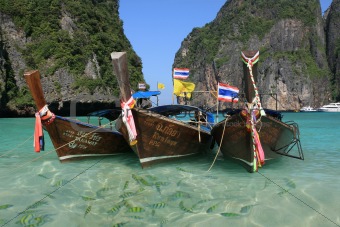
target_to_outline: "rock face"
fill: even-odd
[[[329,66],[332,73],[332,78],[331,78],[334,83],[335,94],[334,94],[337,98],[337,100],[340,100],[340,0],[333,0],[332,4],[325,15],[326,17],[326,21],[325,26],[327,46],[326,47],[327,57]]]
[[[194,29],[183,42],[175,57],[173,67],[185,67],[190,68],[190,80],[195,82],[198,91],[216,91],[218,82],[224,82],[240,88],[240,94],[244,90],[241,50],[259,50],[260,54],[257,83],[262,103],[265,108],[284,110],[295,110],[307,105],[318,107],[334,99],[330,77],[331,73],[327,62],[335,63],[337,60],[328,58],[328,62],[325,49],[326,44],[323,20],[319,1],[302,0],[294,3],[286,0],[270,1],[263,1],[229,0],[220,10],[215,20],[203,27]],[[204,95],[194,95],[191,105],[203,105],[216,108],[216,97],[211,96],[211,92]],[[229,104],[222,104],[229,107]]]
[[[111,51],[128,51],[129,67],[133,81],[143,81],[141,61],[132,48],[123,31],[123,27],[118,15],[118,0],[110,0],[82,2],[60,1],[42,1],[38,3],[27,4],[23,1],[15,0],[4,0],[0,5],[0,117],[31,116],[37,111],[23,76],[25,71],[36,69],[40,71],[42,84],[46,101],[55,113],[65,115],[70,115],[70,107],[76,103],[77,115],[83,115],[95,110],[115,107],[119,104],[118,89],[109,56]],[[49,14],[45,12],[54,12]]]

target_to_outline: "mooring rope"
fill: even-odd
[[[226,127],[227,119],[225,119],[223,130],[220,142],[218,148],[218,150],[214,159],[213,162],[210,167],[207,171],[208,172],[210,171],[214,164],[220,152],[220,150],[224,136],[225,129]]]
[[[287,193],[299,201],[303,204],[305,205],[320,215],[335,225],[340,227],[340,225],[338,224],[334,221],[328,217],[324,214],[319,211],[315,208],[308,204],[304,201],[292,193],[290,192],[282,186],[277,183],[268,177],[263,174],[259,171],[257,171],[261,176],[268,180],[272,183],[279,187],[281,189],[285,192]]]
[[[38,157],[33,159],[26,162],[21,165],[20,165],[15,168],[11,170],[14,171],[21,168],[25,166],[29,163],[33,162],[49,154],[54,151],[56,151],[82,138],[87,136],[96,131],[101,129],[111,123],[112,123],[111,120],[110,122],[106,124],[101,127],[99,127],[81,136],[80,137],[73,140],[61,146],[46,152],[46,153]]]
[[[29,206],[28,205],[26,209],[20,212],[15,216],[9,220],[0,227],[2,227],[8,224],[16,218],[23,214],[32,207],[40,203],[48,197],[49,197],[57,191],[66,185],[71,182],[84,173],[88,170],[95,166],[96,165],[104,159],[105,157],[101,159],[88,167],[79,173],[69,180],[67,181],[51,192],[47,194],[41,199],[33,203],[33,204]]]

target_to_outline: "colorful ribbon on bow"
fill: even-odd
[[[252,146],[254,154],[253,165],[253,170],[255,173],[258,169],[258,167],[262,167],[262,166],[265,162],[265,156],[264,151],[262,147],[258,132],[257,132],[256,128],[256,124],[257,120],[260,116],[259,110],[257,109],[249,110],[247,106],[241,111],[241,115],[245,120],[246,118],[246,127],[247,131],[251,133],[252,141]]]
[[[137,134],[133,116],[131,110],[134,107],[135,101],[131,95],[131,98],[126,102],[121,102],[122,114],[122,120],[126,127],[128,132],[129,137],[130,145],[134,145],[137,143],[136,136],[137,138]]]
[[[259,135],[257,131],[255,126],[256,122],[256,117],[254,111],[254,109],[251,114],[251,121],[250,119],[251,125],[251,133],[253,145],[254,158],[254,162],[253,169],[255,173],[258,169],[258,167],[262,167],[262,166],[265,162],[265,157],[264,153],[260,140]]]
[[[38,111],[35,115],[36,120],[35,123],[34,140],[34,144],[33,144],[35,152],[40,152],[40,150],[44,150],[44,138],[42,126],[40,113]]]

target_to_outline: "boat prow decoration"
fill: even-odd
[[[304,160],[304,158],[300,142],[298,125],[293,122],[285,123],[281,121],[282,115],[270,110],[263,109],[261,102],[260,97],[256,83],[257,77],[257,63],[259,59],[259,51],[241,51],[243,65],[245,88],[244,92],[246,101],[244,108],[240,110],[235,111],[231,114],[227,115],[226,119],[214,125],[211,132],[219,147],[225,157],[230,157],[238,161],[250,172],[255,172],[268,161],[279,157],[283,155]],[[292,154],[293,148],[296,148],[295,154]]]

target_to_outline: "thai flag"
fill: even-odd
[[[187,79],[189,76],[189,69],[187,68],[174,68],[173,74],[173,78],[176,79]]]
[[[227,84],[222,83],[218,83],[218,100],[221,101],[228,102],[232,102],[237,103],[238,101],[238,97],[239,89],[236,87],[231,86]]]

